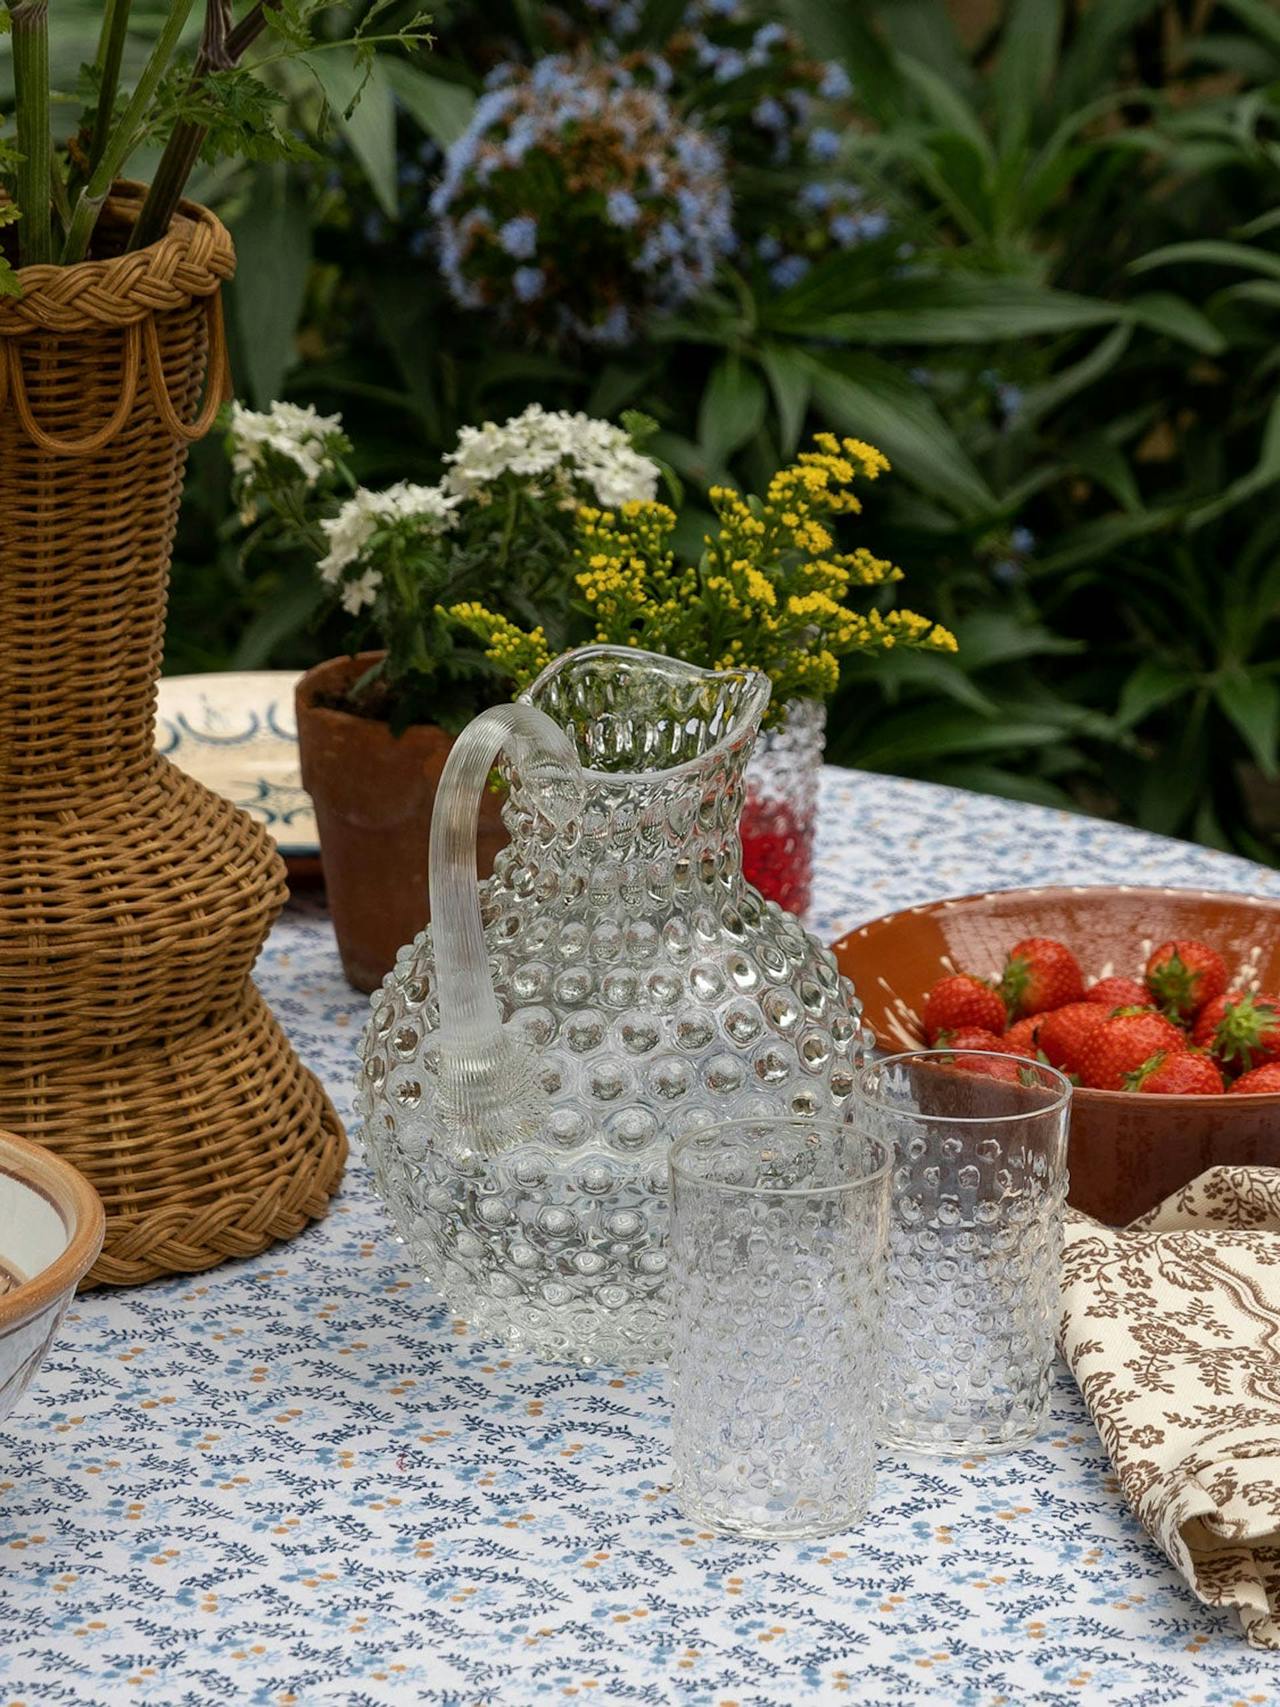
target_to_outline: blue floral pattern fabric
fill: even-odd
[[[555,1702],[643,1707],[791,1707],[807,1702],[989,1707],[1180,1703],[1217,1707],[1280,1703],[1274,1657],[1246,1647],[1234,1617],[1203,1608],[1129,1511],[1073,1382],[1059,1371],[1050,1428],[1031,1451],[964,1464],[882,1456],[871,1516],[857,1531],[815,1543],[769,1545],[719,1540],[685,1522],[668,1493],[668,1423],[662,1370],[556,1368],[474,1341],[407,1268],[357,1155],[328,1219],[291,1244],[199,1276],[76,1299],[45,1369],[0,1433],[0,1707],[148,1703],[171,1707],[437,1704],[443,1707],[512,1707]],[[825,940],[880,912],[943,894],[1048,881],[1167,883],[1280,894],[1280,875],[1225,856],[1074,816],[905,781],[825,772],[814,924]],[[326,917],[295,908],[276,927],[257,976],[299,1050],[349,1114],[355,1043],[367,1004],[344,984]]]

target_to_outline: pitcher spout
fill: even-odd
[[[744,760],[753,745],[772,690],[768,677],[746,667],[711,670],[637,648],[598,645],[579,649],[554,660],[523,693],[520,702],[544,712],[572,738],[580,765],[596,779],[674,771],[706,761],[726,748],[740,748]]]

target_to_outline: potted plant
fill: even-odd
[[[80,1167],[104,1198],[108,1232],[93,1280],[124,1284],[250,1254],[321,1214],[342,1173],[346,1141],[326,1096],[297,1060],[249,973],[285,891],[282,865],[259,828],[154,754],[154,712],[170,554],[188,445],[207,430],[229,388],[219,289],[235,265],[229,236],[215,215],[181,196],[198,154],[300,149],[275,123],[271,90],[250,64],[321,49],[309,26],[324,8],[261,0],[236,17],[231,0],[207,0],[195,55],[182,48],[195,0],[153,7],[136,83],[125,87],[132,0],[106,0],[96,55],[82,80],[92,99],[64,141],[51,128],[47,0],[0,0],[0,20],[10,29],[15,93],[12,136],[0,124],[0,598],[6,639],[0,664],[0,890],[5,894],[5,977],[0,996],[0,1124],[41,1140]],[[162,141],[162,160],[149,190],[122,177],[135,150]]]
[[[430,822],[438,780],[455,735],[480,709],[507,697],[532,658],[559,644],[579,509],[586,503],[615,505],[654,496],[661,470],[632,443],[641,421],[633,417],[630,431],[581,415],[545,412],[536,405],[504,424],[464,429],[438,485],[401,483],[377,492],[356,485],[340,418],[279,401],[264,413],[232,408],[227,437],[242,517],[251,527],[245,550],[300,549],[309,554],[331,598],[352,620],[349,652],[309,670],[296,691],[302,777],[315,805],[327,891],[345,974],[358,989],[373,990],[428,919],[427,870]],[[481,594],[534,626],[508,649],[478,639],[449,612]],[[505,838],[497,793],[481,815],[480,869],[485,876]]]

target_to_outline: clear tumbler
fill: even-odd
[[[1059,1292],[1070,1083],[1055,1069],[1002,1055],[924,1051],[890,1057],[863,1070],[856,1120],[864,1135],[887,1145],[892,1155],[888,1270],[885,1319],[885,1442],[919,1451],[958,1456],[1017,1448],[1033,1440],[1043,1426],[1048,1406]]]
[[[816,1536],[847,1528],[863,1516],[872,1493],[878,1413],[889,1151],[848,1126],[820,1120],[760,1118],[727,1123],[690,1135],[671,1149],[671,1290],[673,1321],[670,1385],[676,1493],[686,1517],[721,1533],[770,1539]]]

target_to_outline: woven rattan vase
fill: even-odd
[[[214,215],[187,203],[165,239],[135,254],[119,254],[140,193],[126,184],[104,211],[102,257],[71,268],[25,268],[20,300],[0,300],[0,1124],[51,1148],[86,1174],[107,1205],[107,1240],[89,1281],[126,1285],[255,1253],[321,1214],[342,1173],[346,1139],[324,1092],[297,1060],[249,975],[286,892],[283,865],[260,826],[155,755],[153,728],[169,562],[188,443],[207,431],[227,383],[218,289],[235,264],[229,235]]]

